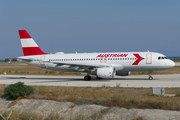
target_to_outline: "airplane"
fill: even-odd
[[[149,80],[152,80],[153,78],[151,74],[152,71],[155,71],[169,69],[175,66],[175,63],[171,60],[166,58],[166,56],[162,54],[154,52],[118,52],[96,53],[71,53],[66,54],[63,52],[58,52],[54,54],[48,54],[42,51],[40,48],[26,30],[19,30],[19,34],[23,52],[25,56],[18,57],[16,58],[17,60],[27,64],[36,66],[42,68],[58,71],[73,72],[80,72],[85,75],[84,80],[88,81],[92,80],[90,75],[96,75],[97,79],[108,78],[113,78],[117,75],[118,76],[128,76],[130,75],[130,71],[148,71],[149,75]]]

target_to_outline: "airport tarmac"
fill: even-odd
[[[140,75],[123,77],[117,76],[115,78],[107,79],[96,79],[96,77],[92,77],[92,80],[90,81],[84,81],[83,78],[85,77],[81,76],[37,76],[31,75],[33,76],[27,75],[0,75],[0,84],[13,84],[19,81],[23,82],[27,85],[31,85],[54,86],[74,86],[87,87],[85,86],[97,87],[108,86],[113,87],[121,85],[119,86],[122,87],[180,87],[180,74],[173,74],[169,75],[153,75],[154,80],[148,80],[148,75]]]

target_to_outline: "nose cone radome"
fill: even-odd
[[[166,59],[159,61],[159,67],[157,67],[161,70],[169,69],[174,67],[175,65],[175,64],[172,60]]]
[[[167,65],[168,68],[173,68],[175,66],[175,62],[171,61],[173,60],[168,60]]]

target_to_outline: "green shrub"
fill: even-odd
[[[48,71],[45,71],[45,74],[48,74]]]
[[[24,83],[22,82],[17,82],[19,83],[12,84],[5,88],[4,92],[8,99],[15,99],[21,96],[24,97],[26,95],[31,95],[29,94],[34,93],[34,91],[32,87],[24,85]]]
[[[49,71],[49,74],[56,74],[56,72],[54,71]]]

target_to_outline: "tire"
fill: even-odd
[[[149,76],[149,80],[153,80],[153,77],[151,76]]]
[[[104,79],[102,78],[97,76],[97,79]]]
[[[91,77],[89,76],[85,76],[84,79],[86,81],[90,81],[91,79]]]

